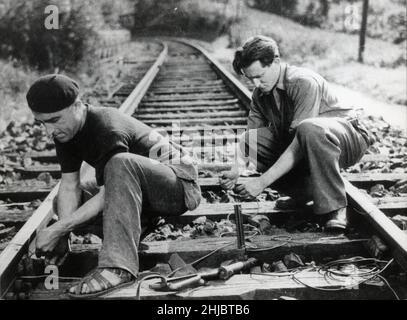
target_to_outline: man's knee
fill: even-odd
[[[111,157],[106,164],[105,168],[105,172],[107,170],[111,170],[116,171],[120,168],[126,167],[129,163],[137,163],[141,157],[141,156],[135,154],[129,153],[118,153]]]
[[[316,136],[321,135],[324,131],[319,122],[317,119],[306,119],[302,121],[301,121],[298,126],[296,131],[298,136],[302,136],[306,137],[311,136]]]
[[[309,147],[314,150],[317,150],[323,152],[329,145],[329,148],[334,147],[336,151],[340,150],[341,146],[341,142],[339,138],[332,129],[332,123],[326,119],[322,118],[313,118],[311,119],[307,119],[303,121],[298,125],[296,135],[299,143],[302,148]]]
[[[114,155],[108,160],[108,161],[106,164],[106,168],[115,168],[115,167],[123,165],[128,159],[130,154],[128,153],[119,153]]]
[[[296,135],[300,144],[308,143],[312,143],[314,144],[319,142],[322,140],[326,141],[328,131],[325,128],[321,119],[315,118],[311,118],[313,119],[308,119],[301,121],[296,130]]]
[[[132,176],[141,174],[145,165],[145,161],[151,160],[140,155],[129,153],[120,153],[113,156],[107,163],[105,167],[104,172],[105,181],[110,180],[113,176],[117,177],[121,177],[123,179],[128,176]]]

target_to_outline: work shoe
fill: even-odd
[[[348,224],[347,217],[347,208],[345,207],[340,209],[333,211],[328,214],[328,220],[325,225],[325,229],[328,230],[335,231],[344,230],[346,229]]]

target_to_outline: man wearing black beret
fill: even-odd
[[[39,232],[36,242],[37,251],[46,255],[53,255],[57,246],[67,239],[69,233],[97,216],[103,210],[103,245],[99,255],[98,268],[68,291],[71,296],[77,298],[91,298],[133,283],[137,276],[139,269],[138,246],[140,238],[142,209],[149,208],[148,212],[153,212],[159,215],[179,215],[198,206],[201,198],[198,182],[197,166],[181,147],[171,142],[143,123],[112,108],[99,108],[83,104],[79,98],[79,86],[74,80],[62,75],[55,74],[41,77],[30,88],[27,94],[27,102],[36,120],[44,124],[50,136],[54,139],[58,160],[61,166],[62,175],[56,202],[56,208],[59,218],[57,222]],[[86,202],[81,204],[83,185],[80,175],[80,168],[83,161],[95,168],[95,176],[99,192]]]

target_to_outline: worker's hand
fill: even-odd
[[[239,177],[239,172],[234,170],[230,170],[232,171],[227,171],[223,172],[221,176],[219,178],[219,182],[221,187],[226,190],[233,189]]]
[[[235,191],[237,193],[242,197],[248,199],[252,199],[256,198],[266,187],[260,177],[253,179],[249,182],[236,186]]]
[[[48,259],[52,259],[53,257],[57,257],[61,256],[65,254],[68,248],[68,238],[62,230],[61,231],[59,227],[56,222],[55,224],[40,231],[39,232],[36,238],[36,254],[40,256],[43,255]]]

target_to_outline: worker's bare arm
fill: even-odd
[[[57,222],[60,224],[61,231],[65,233],[69,233],[79,226],[87,222],[97,216],[97,214],[103,210],[104,203],[104,199],[105,191],[104,186],[102,186],[97,194],[81,206],[74,212],[69,216]]]
[[[80,175],[79,171],[71,173],[62,173],[60,185],[57,197],[57,208],[59,219],[63,219],[69,217],[80,205],[81,198],[80,179]]]
[[[93,197],[82,205],[80,205],[82,191],[80,188],[80,176],[78,171],[74,173],[68,173],[62,175],[61,183],[58,195],[58,205],[59,219],[58,223],[67,233],[71,231],[81,224],[85,223],[95,217],[98,213],[102,211],[104,202],[104,188],[102,185],[98,194]]]
[[[286,174],[301,160],[302,156],[301,150],[296,136],[291,143],[279,158],[260,178],[264,187],[264,188],[268,186]]]
[[[59,220],[50,226],[40,231],[38,235],[37,234],[36,246],[39,251],[47,254],[52,253],[61,239],[72,231],[77,227],[87,222],[96,216],[103,209],[104,201],[104,187],[101,187],[99,192],[92,198],[81,206],[80,206],[80,201],[81,191],[79,187],[79,175],[70,174],[69,176],[65,176],[65,181],[61,184],[58,195],[58,200]],[[68,202],[72,200],[72,204]]]
[[[291,143],[279,158],[263,175],[237,187],[236,186],[236,190],[241,196],[250,198],[258,196],[264,189],[290,171],[301,160],[302,156],[301,150],[296,136]]]

